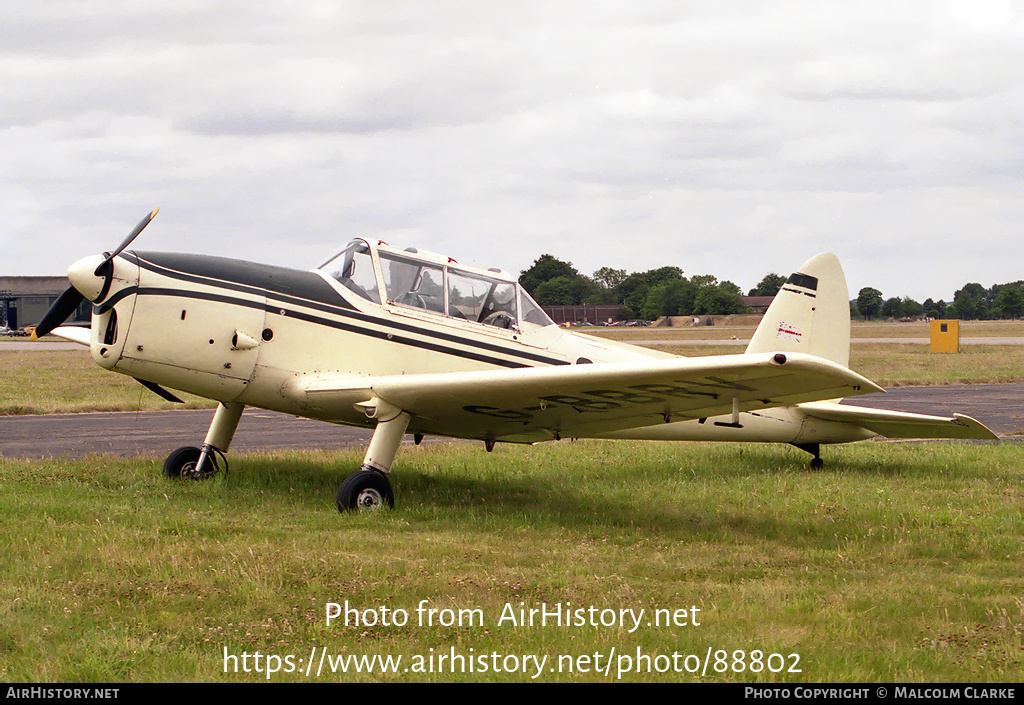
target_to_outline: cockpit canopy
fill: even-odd
[[[507,329],[529,330],[554,324],[511,275],[495,270],[485,271],[459,264],[454,260],[411,248],[403,251],[395,250],[382,243],[372,244],[361,239],[351,241],[344,250],[319,268],[351,291],[371,302],[427,311],[454,319],[464,320]]]

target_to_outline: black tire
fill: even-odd
[[[394,508],[394,495],[389,481],[384,474],[374,470],[360,469],[347,477],[341,485],[337,494],[336,503],[339,512],[344,513],[350,511],[375,511],[385,507]]]
[[[163,471],[166,476],[173,479],[204,479],[217,472],[218,468],[215,459],[212,454],[208,455],[204,467],[211,468],[207,472],[197,473],[196,468],[202,454],[201,449],[194,447],[182,447],[171,452],[165,461]]]

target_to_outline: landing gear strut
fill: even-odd
[[[244,409],[244,405],[235,403],[221,403],[218,407],[202,448],[190,447],[178,448],[167,457],[164,464],[164,475],[177,479],[205,479],[213,476],[221,470],[220,465],[222,461],[226,470],[227,464],[223,454],[227,451]]]
[[[412,418],[409,414],[379,399],[375,399],[362,405],[367,416],[379,420],[360,469],[348,476],[339,488],[335,504],[340,512],[356,510],[363,511],[372,511],[385,507],[394,508],[394,495],[387,476],[393,463],[403,436]]]

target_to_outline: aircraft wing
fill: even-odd
[[[299,378],[287,393],[302,400],[316,416],[341,420],[352,417],[354,405],[376,398],[412,414],[410,432],[517,442],[533,442],[564,437],[583,437],[593,433],[855,395],[882,391],[876,384],[840,365],[807,354],[752,354],[666,359],[503,370],[402,375],[359,378],[348,375],[318,374]]]
[[[848,423],[863,427],[879,435],[894,439],[913,438],[939,438],[993,440],[999,437],[985,426],[971,417],[957,414],[950,418],[910,413],[865,408],[828,402],[800,404],[801,411],[814,418]]]

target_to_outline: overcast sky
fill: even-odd
[[[139,0],[123,2],[37,0],[5,3],[0,34],[0,274],[60,275],[80,256],[112,249],[153,206],[162,212],[132,247],[231,256],[301,268],[315,267],[356,235],[425,249],[518,273],[544,252],[569,261],[587,275],[604,266],[635,271],[671,265],[752,288],[769,270],[787,274],[818,251],[834,251],[844,265],[851,292],[872,285],[888,296],[946,299],[969,280],[990,285],[1024,279],[1024,18],[1021,3],[1009,0],[845,1],[614,0],[470,1]]]

